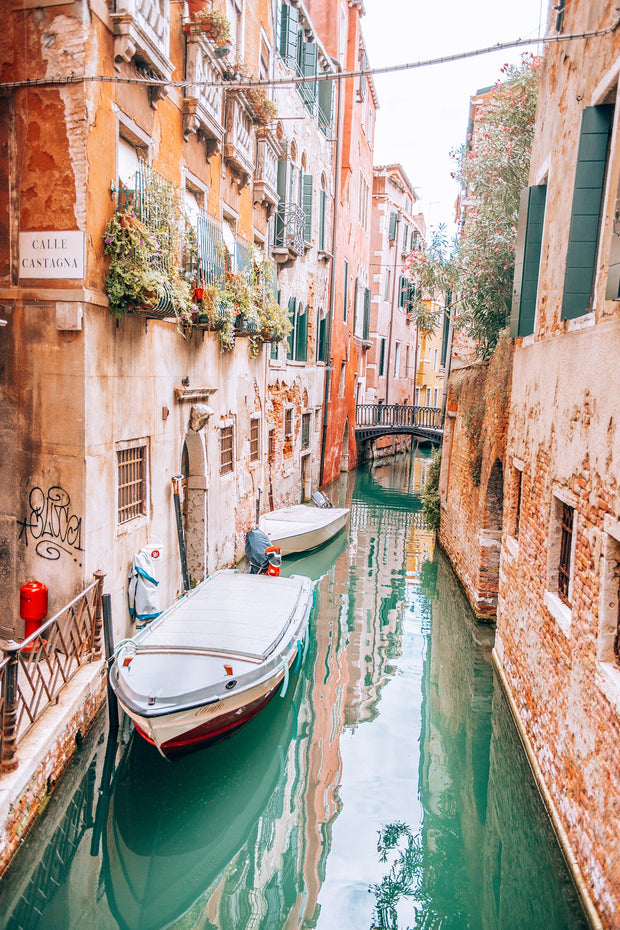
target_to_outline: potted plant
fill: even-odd
[[[263,125],[267,125],[277,117],[278,112],[276,104],[268,97],[264,88],[260,87],[248,87],[245,92],[254,112],[255,121]]]
[[[217,10],[211,8],[201,10],[192,14],[190,22],[186,31],[191,32],[204,34],[205,36],[221,46],[225,46],[230,42],[231,30],[230,23],[225,14]]]

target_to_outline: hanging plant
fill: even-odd
[[[278,112],[276,104],[268,96],[265,90],[261,87],[248,87],[245,92],[247,98],[250,103],[254,113],[255,122],[264,125],[268,124],[277,118]]]
[[[161,251],[157,239],[139,219],[134,213],[122,212],[113,215],[108,223],[104,236],[104,251],[111,259],[105,285],[112,313],[118,320],[132,307],[153,307],[165,294],[166,276],[161,264]]]

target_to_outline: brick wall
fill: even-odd
[[[441,525],[439,539],[462,583],[476,616],[480,619],[493,619],[496,613],[499,575],[499,550],[503,520],[503,505],[505,474],[505,452],[513,349],[509,338],[503,337],[489,363],[478,363],[456,371],[450,380],[448,407],[444,436],[440,482],[441,502]]]

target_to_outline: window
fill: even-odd
[[[233,425],[220,428],[220,475],[232,472],[234,467],[234,456],[233,452],[234,440],[234,436]]]
[[[271,428],[268,432],[268,464],[272,465],[275,461],[275,429]]]
[[[394,376],[396,379],[399,375],[400,365],[400,360],[401,344],[397,341],[395,344],[394,369]]]
[[[433,370],[436,371],[438,370],[438,361],[439,351],[436,347],[433,351]]]
[[[343,293],[343,320],[345,323],[347,319],[348,305],[348,291],[349,269],[349,264],[347,260],[344,260],[344,270]]]
[[[284,455],[292,455],[293,426],[293,409],[288,407],[285,411],[284,422]]]
[[[317,333],[318,331],[316,358],[317,362],[326,362],[327,360],[328,323],[328,318],[326,313],[319,309],[318,314],[318,324]]]
[[[346,370],[346,362],[342,361],[341,363],[339,385],[339,397],[342,398],[344,397],[345,388]]]
[[[379,371],[379,376],[382,377],[385,375],[385,369],[386,347],[386,338],[382,337],[380,343]]]
[[[569,603],[570,584],[571,576],[571,560],[573,533],[573,529],[574,509],[567,504],[562,502],[561,506],[560,549],[558,567],[558,593],[561,599],[567,604]]]
[[[389,302],[390,298],[390,291],[391,273],[391,269],[387,267],[386,272],[385,281],[384,300]]]
[[[433,407],[436,408],[438,407],[439,392],[439,388],[434,388],[433,391]]]
[[[326,245],[326,200],[325,179],[322,175],[321,182],[321,188],[319,198],[319,232],[318,247],[320,251],[325,251]]]
[[[396,240],[397,230],[397,212],[390,212],[389,217],[389,226],[388,237],[390,242],[394,242]]]
[[[425,402],[427,407],[431,407],[431,388],[427,386],[426,391],[426,400]]]
[[[250,462],[257,462],[260,458],[260,420],[257,416],[250,419]]]
[[[307,360],[308,331],[309,305],[304,308],[303,303],[293,297],[289,299],[289,316],[292,328],[288,338],[288,352],[287,356],[290,360],[303,361]]]
[[[301,442],[302,450],[306,450],[310,448],[311,413],[310,412],[302,414],[302,425]]]
[[[146,475],[147,453],[146,441],[132,441],[117,449],[117,465],[118,499],[117,518],[118,524],[124,524],[138,517],[146,515],[147,493]]]
[[[305,173],[302,176],[302,208],[305,214],[304,235],[304,241],[310,244],[312,241],[312,221],[313,199],[313,176]]]
[[[521,514],[522,492],[522,481],[523,473],[521,469],[515,467],[514,472],[514,537],[518,538],[519,534]]]

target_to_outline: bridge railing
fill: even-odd
[[[356,428],[364,428],[376,426],[381,426],[389,428],[398,426],[423,428],[439,430],[443,427],[442,416],[442,409],[433,407],[392,404],[358,404],[356,408]]]

